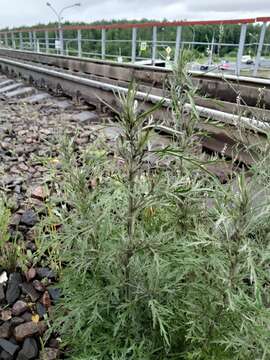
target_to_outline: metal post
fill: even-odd
[[[180,26],[178,26],[176,32],[176,38],[175,51],[175,55],[174,60],[176,64],[178,62],[179,54],[180,56],[181,41],[182,31],[182,27]]]
[[[81,57],[82,57],[82,36],[80,28],[77,32],[77,36],[78,48],[78,56]]]
[[[136,60],[136,55],[137,39],[137,28],[132,28],[132,53],[131,60],[133,64]]]
[[[257,53],[253,74],[255,77],[257,74],[257,72],[260,65],[261,54],[262,52],[264,41],[267,27],[267,23],[265,22],[264,22],[261,29],[260,38]]]
[[[242,24],[241,27],[241,31],[239,43],[238,53],[237,57],[237,61],[235,73],[238,77],[240,75],[241,65],[241,63],[244,51],[245,40],[246,38],[247,24]]]
[[[32,32],[29,32],[29,40],[30,48],[32,51],[33,47],[33,39]]]
[[[8,35],[9,34],[5,33],[5,46],[8,47]]]
[[[64,37],[63,30],[60,24],[59,30],[59,34],[60,48],[60,54],[63,55],[64,55]]]
[[[1,47],[5,47],[5,35],[3,32],[1,35]]]
[[[69,56],[69,51],[68,47],[69,41],[66,41],[65,55],[68,56]]]
[[[37,40],[36,33],[37,32],[33,31],[33,46],[34,44],[33,48],[34,46],[34,51],[37,51]]]
[[[16,48],[16,44],[14,34],[14,32],[11,32],[12,46],[15,50]]]
[[[156,60],[156,56],[157,42],[157,27],[155,26],[153,27],[152,40],[152,65],[155,65]]]
[[[102,46],[101,53],[102,60],[105,60],[106,54],[106,30],[104,29],[102,29],[102,38],[101,42]]]
[[[45,52],[48,53],[49,53],[49,35],[48,31],[45,31]]]
[[[23,35],[21,31],[19,34],[19,35],[20,50],[24,49],[23,48]]]
[[[212,39],[210,51],[208,59],[208,64],[209,66],[212,65],[213,61],[213,56],[215,44],[215,39],[213,35]]]

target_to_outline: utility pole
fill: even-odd
[[[81,3],[76,3],[72,5],[62,8],[59,12],[52,6],[50,2],[47,2],[46,5],[51,8],[52,12],[53,11],[57,18],[58,26],[59,39],[60,45],[60,54],[63,55],[64,53],[64,41],[62,25],[62,19],[63,19],[62,15],[65,10],[69,9],[74,7],[81,6]]]

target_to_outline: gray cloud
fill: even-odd
[[[263,16],[264,11],[268,11],[270,14],[270,1],[264,0],[249,1],[245,0],[227,0],[222,2],[215,0],[208,0],[206,1],[186,1],[187,10],[191,12],[193,11],[198,12],[202,12],[209,11],[219,13],[235,12],[241,17],[243,13],[249,12],[251,18],[254,16],[254,11],[257,13],[259,10]]]
[[[81,0],[82,4],[80,8],[69,9],[64,14],[64,19],[72,21],[91,21],[104,19],[108,20],[125,18],[130,19],[150,18],[153,19],[162,19],[166,18],[170,20],[181,19],[218,19],[264,16],[270,15],[270,0],[258,0],[254,1],[244,0],[162,0]],[[1,11],[0,12],[0,27],[13,26],[33,25],[39,23],[45,23],[55,20],[55,16],[46,5],[46,0],[0,0]],[[58,9],[73,3],[73,0],[51,0],[52,4]]]

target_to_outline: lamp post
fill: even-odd
[[[64,11],[70,8],[81,6],[81,3],[76,3],[72,5],[67,6],[63,8],[58,12],[55,9],[51,4],[50,2],[47,2],[46,5],[51,8],[52,12],[53,11],[57,18],[58,26],[59,37],[60,45],[60,52],[62,56],[64,52],[64,41],[63,37],[62,24],[61,22],[63,18],[62,15]]]

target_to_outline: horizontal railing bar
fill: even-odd
[[[180,21],[164,22],[160,22],[134,23],[113,24],[99,25],[73,25],[63,26],[63,30],[86,30],[119,29],[145,28],[150,27],[165,27],[188,26],[196,26],[215,25],[246,24],[250,24],[258,22],[270,22],[270,17],[261,17],[259,18],[231,19],[229,20],[211,20],[197,21],[199,20],[191,21]],[[50,28],[33,28],[29,29],[21,28],[17,29],[5,30],[1,31],[1,33],[10,33],[35,31],[36,32],[53,31],[57,31],[57,26]]]
[[[108,42],[113,43],[113,42],[128,43],[132,43],[132,40],[124,40],[121,39],[117,40],[106,40],[106,44]],[[142,41],[136,41],[136,43],[140,43]]]
[[[87,42],[101,42],[101,39],[82,39],[82,41]]]
[[[120,55],[118,54],[109,54],[111,55],[107,55],[107,57],[114,57],[118,58]],[[131,56],[121,55],[122,59],[123,58],[130,59],[131,59]]]

